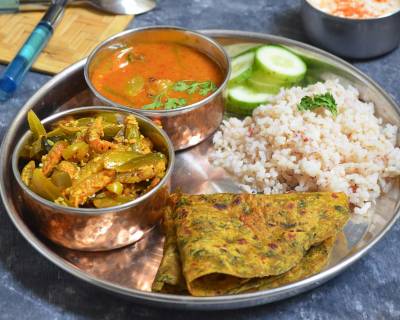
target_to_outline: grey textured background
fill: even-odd
[[[400,319],[400,280],[399,273],[400,259],[398,245],[400,241],[400,222],[398,222],[385,238],[374,247],[369,254],[339,276],[317,289],[285,301],[255,308],[231,311],[215,312],[190,312],[156,309],[133,303],[111,295],[74,278],[50,263],[36,252],[18,233],[10,221],[1,204],[0,225],[0,319],[183,319],[283,319]],[[131,27],[166,24],[181,26],[196,29],[230,29],[254,31],[281,35],[298,40],[307,41],[300,24],[299,12],[300,0],[159,0],[158,9],[138,17],[131,23]],[[378,59],[354,64],[383,86],[400,103],[400,49]],[[0,105],[0,133],[2,138],[12,119],[27,99],[39,89],[51,77],[35,73],[30,73],[14,98]]]

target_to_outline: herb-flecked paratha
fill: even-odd
[[[331,237],[319,244],[311,247],[307,252],[299,263],[290,270],[280,275],[261,278],[255,278],[247,282],[241,286],[233,289],[228,292],[230,294],[236,294],[255,291],[277,288],[284,285],[298,281],[318,273],[326,266],[329,261],[331,253],[335,243],[336,237]]]
[[[168,209],[164,223],[167,238],[164,249],[165,253],[153,287],[153,291],[182,292],[186,286],[190,294],[197,296],[209,296],[241,292],[256,289],[266,283],[266,277],[289,277],[285,273],[299,265],[311,247],[321,244],[325,240],[334,236],[343,228],[349,217],[348,199],[344,193],[292,193],[280,195],[222,194],[206,195],[181,195],[174,208]],[[306,274],[303,267],[297,274]]]

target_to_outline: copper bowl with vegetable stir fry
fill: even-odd
[[[33,221],[44,235],[56,243],[69,248],[94,251],[118,248],[139,240],[145,232],[154,226],[161,216],[161,211],[168,197],[170,188],[170,178],[174,163],[174,152],[173,147],[167,135],[151,121],[134,112],[111,107],[85,107],[68,110],[51,116],[42,121],[30,110],[27,116],[30,130],[22,137],[13,154],[13,171]]]
[[[100,44],[89,56],[84,69],[86,82],[91,90],[100,100],[106,104],[128,109],[133,109],[159,123],[168,134],[176,150],[184,149],[199,143],[211,135],[219,126],[222,120],[224,111],[224,103],[223,96],[230,74],[230,61],[224,49],[212,39],[200,33],[181,28],[164,26],[157,26],[128,30],[114,36]]]

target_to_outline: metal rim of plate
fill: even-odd
[[[234,309],[254,306],[268,303],[290,297],[318,286],[340,273],[368,252],[385,234],[393,225],[399,216],[399,204],[396,205],[395,212],[384,228],[363,247],[359,250],[351,254],[345,259],[336,265],[325,270],[318,274],[300,281],[274,289],[243,294],[212,297],[197,297],[156,293],[127,288],[117,284],[97,278],[82,271],[71,263],[64,259],[49,248],[33,233],[16,211],[11,204],[11,195],[5,184],[5,175],[9,175],[8,168],[9,164],[3,153],[10,143],[10,132],[15,130],[15,124],[44,92],[50,91],[54,84],[62,81],[65,76],[78,70],[82,69],[86,60],[81,60],[63,71],[48,82],[34,95],[28,101],[18,113],[5,136],[0,149],[1,178],[0,183],[0,193],[9,216],[18,230],[29,243],[46,258],[59,267],[78,278],[96,286],[129,298],[135,301],[160,306],[174,308],[210,310],[215,309]],[[374,81],[350,64],[339,58],[322,50],[300,42],[281,37],[259,33],[227,30],[202,30],[209,36],[217,38],[221,37],[235,39],[246,40],[266,42],[274,42],[294,46],[316,54],[325,56],[336,63],[343,66],[356,77],[362,80],[378,91],[381,96],[389,102],[396,112],[400,114],[399,108],[392,98],[378,85]]]

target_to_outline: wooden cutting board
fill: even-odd
[[[63,19],[57,27],[50,41],[33,66],[33,70],[54,74],[59,72],[71,64],[87,56],[95,46],[105,39],[125,29],[133,17],[128,15],[111,15],[86,7],[68,7],[65,12]],[[0,62],[5,63],[10,62],[43,15],[43,12],[23,12],[16,14],[0,14]]]

